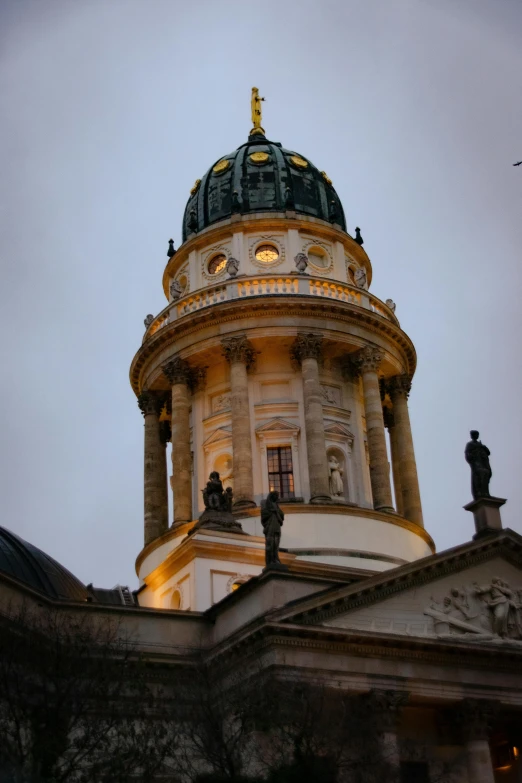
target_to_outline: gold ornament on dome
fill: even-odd
[[[226,159],[224,159],[220,161],[213,167],[213,172],[216,173],[220,173],[226,170],[230,165],[230,161]]]
[[[256,164],[262,164],[267,162],[269,158],[268,153],[264,152],[253,152],[249,157],[252,162]]]
[[[190,193],[193,197],[198,190],[201,183],[201,179],[197,179],[194,184],[190,191]]]
[[[296,167],[304,169],[308,167],[308,162],[299,156],[295,155],[294,155],[290,157],[290,160]]]
[[[332,185],[332,181],[328,176],[325,171],[322,171],[321,174],[326,183],[331,186]]]
[[[265,132],[261,124],[262,120],[262,109],[261,102],[265,100],[265,99],[259,96],[259,91],[257,87],[252,87],[251,96],[251,114],[253,127],[250,132],[250,135],[264,135]]]

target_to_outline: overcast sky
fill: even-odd
[[[118,582],[137,587],[134,562],[143,542],[143,423],[128,381],[128,366],[143,336],[143,317],[165,306],[161,283],[169,237],[180,243],[182,213],[192,185],[215,160],[245,142],[250,125],[250,87],[256,84],[266,98],[263,123],[269,138],[299,152],[329,174],[343,202],[350,230],[360,225],[374,272],[372,291],[383,299],[394,298],[400,323],[415,343],[419,357],[410,406],[426,525],[440,550],[471,539],[474,519],[461,507],[471,499],[469,470],[462,453],[473,427],[492,451],[492,494],[509,498],[502,515],[504,524],[522,533],[521,323],[522,169],[511,165],[522,158],[522,2],[516,0],[276,0],[4,0],[0,3],[1,199],[1,454],[1,523],[48,552],[84,581],[108,587]]]

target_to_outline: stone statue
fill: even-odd
[[[226,271],[231,278],[236,277],[239,269],[239,261],[231,256],[227,262],[226,267]]]
[[[170,286],[170,293],[173,300],[175,301],[179,299],[183,293],[183,287],[178,280],[174,280]]]
[[[211,472],[205,488],[202,492],[205,509],[190,532],[191,534],[202,528],[238,533],[243,533],[240,523],[236,521],[232,513],[233,492],[231,487],[227,487],[225,492],[220,476],[220,474],[216,471]]]
[[[391,299],[387,299],[385,302],[385,303],[389,308],[391,310],[395,313],[396,307],[396,303]]]
[[[295,256],[294,260],[297,270],[299,274],[306,274],[306,270],[308,265],[308,258],[306,254],[301,252]]]
[[[471,474],[472,494],[474,499],[485,498],[490,497],[489,484],[492,474],[489,460],[490,452],[488,448],[478,440],[479,435],[478,431],[473,430],[470,432],[471,440],[467,444],[465,450],[465,459],[470,464],[471,470]]]
[[[332,454],[329,458],[328,464],[329,472],[329,478],[330,494],[334,497],[339,497],[344,495],[344,488],[342,478],[343,470],[337,458]]]
[[[493,577],[490,585],[482,587],[475,583],[475,591],[478,596],[485,596],[485,603],[491,613],[491,620],[493,633],[503,638],[509,635],[518,638],[522,638],[522,618],[520,615],[520,605],[515,599],[515,595],[506,582],[498,577]]]
[[[145,318],[144,320],[144,324],[147,329],[150,325],[151,325],[154,320],[154,316],[152,314],[148,314]]]
[[[283,524],[284,514],[279,506],[279,493],[276,491],[271,491],[262,505],[261,512],[261,521],[265,537],[265,559],[266,567],[283,567],[279,559],[279,549],[281,534],[281,528]]]
[[[207,509],[223,510],[224,511],[228,510],[228,501],[224,494],[223,485],[218,472],[216,471],[210,473],[209,480],[204,490],[202,490],[204,504]]]
[[[363,289],[367,289],[367,277],[365,269],[359,266],[355,271],[354,276],[356,286]]]

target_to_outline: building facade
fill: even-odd
[[[157,316],[146,316],[143,341],[132,362],[130,377],[144,420],[144,546],[135,563],[140,587],[105,590],[84,585],[51,558],[9,532],[0,528],[0,609],[25,601],[36,607],[46,605],[71,616],[114,617],[146,657],[174,682],[190,676],[196,664],[208,667],[216,680],[225,682],[232,672],[323,688],[366,700],[372,711],[377,748],[394,768],[388,779],[405,783],[521,783],[522,771],[522,536],[502,528],[499,511],[502,499],[478,496],[469,506],[475,520],[474,537],[462,545],[438,554],[424,526],[407,401],[417,359],[412,341],[400,327],[392,300],[382,302],[371,293],[372,267],[358,230],[349,235],[343,208],[328,176],[303,156],[267,139],[262,127],[257,91],[253,93],[253,126],[247,141],[232,153],[221,157],[192,188],[183,219],[183,243],[176,251],[171,240],[163,281],[167,305]],[[260,517],[263,500],[276,489],[285,515],[280,554],[283,569],[265,568],[265,545]],[[209,525],[208,481],[220,482],[227,505]]]

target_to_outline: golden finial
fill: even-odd
[[[253,127],[249,135],[265,135],[265,132],[261,125],[262,119],[262,111],[261,102],[266,99],[259,97],[259,91],[257,87],[252,87],[251,110]]]

